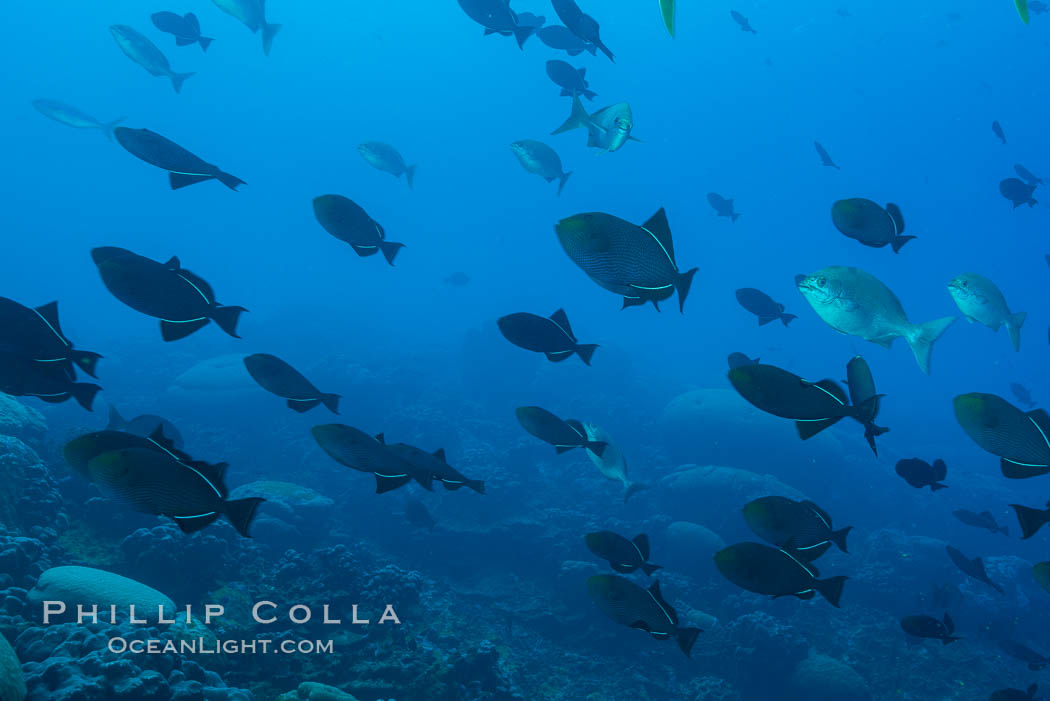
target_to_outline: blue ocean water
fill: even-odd
[[[1041,675],[1001,650],[1004,639],[1050,654],[1044,598],[1030,567],[1045,557],[1044,532],[1022,542],[1010,504],[1042,505],[1041,479],[1008,481],[956,423],[951,398],[967,392],[993,392],[1015,403],[1010,383],[1026,385],[1037,402],[1047,393],[1044,206],[1013,208],[997,189],[1018,162],[1043,175],[1049,139],[1042,123],[1047,14],[1023,24],[1011,2],[714,2],[680,6],[673,39],[650,0],[584,2],[616,57],[564,54],[531,37],[520,50],[513,37],[489,36],[453,1],[267,3],[267,21],[283,25],[266,57],[259,36],[207,0],[164,6],[116,0],[98,3],[14,4],[5,12],[12,31],[0,47],[7,83],[0,95],[7,189],[2,295],[32,307],[58,299],[63,331],[81,348],[102,353],[94,411],[21,397],[42,419],[14,411],[9,432],[39,454],[43,474],[11,467],[8,482],[37,485],[5,520],[9,606],[0,626],[19,656],[31,699],[186,698],[223,684],[265,700],[317,681],[360,699],[983,699],[1001,687],[1024,689]],[[87,644],[56,655],[40,651],[73,630],[42,627],[25,599],[47,564],[98,567],[155,587],[179,605],[227,602],[224,638],[293,636],[336,640],[334,653],[270,661],[260,656],[133,658],[120,688],[100,682]],[[61,456],[66,440],[105,427],[108,408],[172,420],[195,459],[229,462],[228,486],[271,483],[249,541],[224,522],[193,535],[101,497]],[[1018,353],[1005,332],[957,321],[935,345],[931,375],[921,374],[903,340],[888,350],[828,328],[795,289],[794,276],[834,265],[858,266],[887,283],[915,323],[958,314],[946,285],[964,271],[995,280],[1013,310],[1027,312]],[[716,549],[754,537],[738,513],[746,502],[769,493],[811,499],[852,530],[850,553],[829,552],[821,572],[849,576],[841,604],[760,597],[727,583],[710,561]],[[639,225],[664,207],[681,269],[699,268],[681,315],[674,300],[625,310],[566,257],[553,227],[578,212],[605,212]],[[882,394],[877,457],[849,419],[804,444],[787,421],[760,414],[731,392],[725,357],[737,350],[807,378],[843,380],[847,360],[862,353]],[[89,252],[99,246],[118,246],[161,262],[173,256],[212,285],[219,303],[248,307],[234,339],[214,325],[167,344],[153,320],[122,305],[103,285]],[[692,653],[609,621],[587,596],[587,577],[611,571],[584,548],[583,535],[602,529],[650,536],[664,595],[681,619],[704,629]],[[311,439],[310,427],[332,421],[445,454],[461,472],[486,482],[486,493],[407,487],[376,495],[373,478],[333,462]],[[155,131],[246,182],[236,193],[212,181],[172,191],[164,171],[144,163],[95,130],[67,128],[33,110],[40,97],[68,103],[105,122]],[[513,409],[528,404],[604,427],[627,458],[631,479],[650,485],[624,504],[622,487],[602,478],[584,449],[561,454],[522,431]],[[543,68],[553,58],[584,68],[596,96],[587,110],[629,101],[638,141],[599,156],[580,130],[552,136],[571,109]],[[557,364],[506,343],[495,320],[516,311],[547,315],[563,307],[580,342],[600,344],[590,368],[574,357]],[[379,256],[361,257],[318,225],[311,200],[325,193],[350,197],[405,247],[391,267]],[[342,400],[337,418],[321,407],[299,416],[251,382],[238,359],[251,352],[276,354]],[[899,204],[914,240],[899,252],[863,246],[835,231],[830,205],[849,196]],[[400,627],[260,626],[245,611],[259,599],[315,606],[399,607]],[[108,30],[117,23],[146,34],[187,79],[180,93],[124,56]],[[563,192],[520,167],[509,146],[521,138],[544,141],[573,173]],[[963,641],[909,645],[898,623],[903,616],[949,612]],[[156,10],[195,12],[212,45],[179,47],[149,21]],[[417,170],[414,186],[371,168],[356,151],[366,141],[390,142]],[[946,460],[949,490],[913,490],[893,472],[897,460]],[[800,318],[760,327],[733,297],[741,287],[760,288]],[[943,550],[949,544],[983,561],[1003,595],[957,571]],[[951,513],[988,510],[1009,537],[965,526]],[[437,522],[432,530],[408,522],[407,499],[421,500]],[[711,191],[733,199],[739,221],[716,216],[705,197]],[[550,2],[513,0],[513,9],[560,22]],[[813,141],[826,147],[842,170],[821,167]],[[729,10],[748,16],[756,34],[740,31]]]

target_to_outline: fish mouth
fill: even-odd
[[[800,274],[795,276],[794,280],[797,288],[802,289],[810,289],[812,286],[808,282],[808,275]]]

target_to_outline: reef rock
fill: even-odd
[[[870,701],[872,697],[871,692],[866,681],[852,668],[839,660],[819,654],[812,654],[797,665],[791,679],[791,688],[797,701]]]
[[[806,498],[802,493],[770,475],[757,473],[742,469],[711,465],[703,466],[685,465],[660,481],[660,490],[652,490],[660,495],[662,510],[675,520],[687,521],[703,513],[706,526],[729,537],[733,531],[738,531],[745,526],[739,510],[748,502],[759,497],[777,495],[797,499]],[[636,499],[645,499],[648,492],[642,492]]]
[[[675,521],[668,525],[665,531],[654,538],[653,552],[661,553],[660,557],[676,564],[676,568],[693,576],[716,575],[716,570],[713,563],[713,557],[716,552],[726,547],[726,543],[717,533],[702,525],[685,521]]]
[[[0,636],[0,701],[24,701],[27,691],[22,670],[16,653],[5,637]]]
[[[35,526],[62,530],[69,522],[63,511],[63,501],[51,472],[32,449],[17,438],[0,434],[0,481],[4,486],[0,500],[0,523],[27,531]]]
[[[288,692],[277,697],[276,701],[357,701],[357,698],[334,687],[316,682],[302,682],[296,691]]]
[[[135,606],[136,617],[152,622],[157,622],[159,607],[163,606],[166,613],[175,612],[175,605],[169,597],[154,589],[134,580],[103,570],[77,566],[59,566],[45,571],[27,597],[31,615],[39,621],[42,617],[42,601],[63,601],[67,607],[67,613],[76,611],[76,605],[81,604],[88,608],[97,604],[101,613],[114,604],[119,612],[127,613],[131,605]]]
[[[25,405],[9,395],[0,393],[0,435],[11,436],[37,447],[41,446],[45,437],[47,429],[46,423],[42,415],[35,409]]]
[[[263,544],[279,546],[283,549],[299,544],[301,534],[327,533],[330,515],[334,501],[309,488],[288,482],[274,481],[257,481],[236,487],[230,494],[230,499],[240,499],[259,496],[267,501],[260,506],[257,518],[253,525],[253,537]]]

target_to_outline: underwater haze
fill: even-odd
[[[774,3],[763,0],[412,0],[377,2],[226,0],[13,3],[0,49],[7,76],[0,100],[7,208],[0,280],[0,701],[322,701],[1005,701],[1050,696],[1050,557],[1050,416],[1046,415],[1050,266],[1043,176],[1050,177],[1045,66],[1050,10],[1041,0]],[[127,643],[157,643],[155,655]]]

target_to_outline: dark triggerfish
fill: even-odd
[[[287,406],[297,412],[302,413],[322,404],[333,413],[337,414],[340,395],[320,392],[307,378],[286,362],[270,354],[253,354],[244,358],[244,364],[252,378],[264,389],[276,395],[287,399]]]
[[[727,547],[714,555],[716,567],[724,577],[742,589],[776,598],[783,596],[795,596],[800,599],[809,600],[817,593],[838,608],[845,581],[849,578],[842,575],[818,580],[819,572],[813,564],[804,562],[784,550],[758,543],[744,542]]]
[[[870,200],[861,197],[836,201],[832,207],[832,220],[835,227],[844,235],[870,247],[879,248],[890,245],[895,253],[899,253],[900,249],[916,236],[903,236],[905,225],[901,211],[897,205],[890,203],[883,208]]]
[[[877,457],[878,454],[875,438],[889,431],[889,428],[879,426],[874,423],[879,413],[882,395],[877,394],[872,373],[869,366],[862,356],[857,355],[847,363],[847,386],[849,391],[851,403],[857,407],[864,407],[864,411],[860,412],[856,418],[865,428],[865,438]]]
[[[609,562],[611,568],[618,572],[627,574],[642,569],[645,574],[650,576],[662,566],[649,563],[650,547],[648,536],[641,534],[630,540],[612,531],[600,531],[585,535],[585,543],[588,549],[596,556]]]
[[[351,200],[340,195],[329,194],[317,197],[313,201],[315,216],[323,228],[334,237],[347,243],[360,257],[367,257],[381,251],[389,264],[393,266],[395,258],[404,244],[386,241],[386,234],[382,226],[368,215],[363,208]]]
[[[996,395],[984,393],[970,393],[954,397],[953,404],[957,421],[969,437],[987,452],[1000,457],[1001,471],[1008,478],[1017,479],[1037,476],[1050,473],[1050,416],[1042,409],[1025,412]]]
[[[59,321],[57,301],[34,308],[30,308],[9,299],[0,297],[0,351],[17,354],[42,365],[57,364],[64,368],[71,378],[75,377],[74,368],[78,368],[96,378],[96,366],[101,355],[90,351],[76,350],[62,331]]]
[[[341,424],[327,424],[312,427],[311,432],[318,445],[334,460],[355,470],[374,474],[376,481],[376,493],[383,493],[401,487],[414,479],[427,490],[432,490],[432,477],[428,471],[412,465],[391,451],[385,444],[382,433],[374,437],[355,428]]]
[[[544,317],[524,312],[507,315],[497,320],[497,324],[504,337],[513,344],[524,349],[544,354],[551,362],[560,362],[575,354],[588,366],[598,344],[580,344],[574,335],[565,311],[560,309],[549,317]]]
[[[187,150],[166,138],[147,129],[134,129],[123,127],[117,127],[112,131],[119,144],[131,154],[145,162],[169,172],[169,181],[171,189],[177,189],[208,180],[215,179],[236,192],[238,186],[245,184],[242,180],[206,162]]]
[[[558,455],[578,447],[583,447],[601,456],[608,444],[603,441],[590,441],[582,424],[575,420],[563,420],[547,410],[534,406],[526,406],[515,409],[517,420],[527,432],[545,442],[554,446]]]
[[[824,553],[833,542],[842,552],[848,552],[846,538],[852,527],[847,527],[837,530],[833,529],[830,515],[812,501],[805,500],[797,501],[779,496],[768,496],[751,501],[742,508],[744,519],[753,532],[767,542],[789,551],[808,561],[815,559]]]
[[[901,629],[908,635],[917,638],[936,639],[941,640],[944,645],[962,639],[954,636],[954,624],[952,618],[946,613],[942,621],[926,615],[918,615],[908,616],[900,620]]]
[[[680,627],[676,611],[663,598],[658,581],[654,581],[647,590],[618,575],[596,575],[587,579],[587,588],[589,596],[604,614],[618,624],[646,631],[659,641],[674,637],[683,653],[689,656],[696,639],[703,630],[693,627]]]
[[[448,491],[454,491],[466,487],[480,494],[485,494],[485,484],[483,480],[477,480],[468,478],[453,467],[448,462],[443,447],[431,453],[411,445],[403,443],[389,445],[390,451],[423,473],[429,474],[431,478],[440,481]]]
[[[697,268],[681,272],[675,260],[672,237],[665,212],[662,208],[640,227],[612,215],[594,212],[575,215],[562,220],[555,227],[559,240],[569,257],[593,280],[603,288],[623,296],[623,308],[651,303],[659,310],[658,302],[669,299],[677,290],[680,310],[684,311],[684,304]]]

